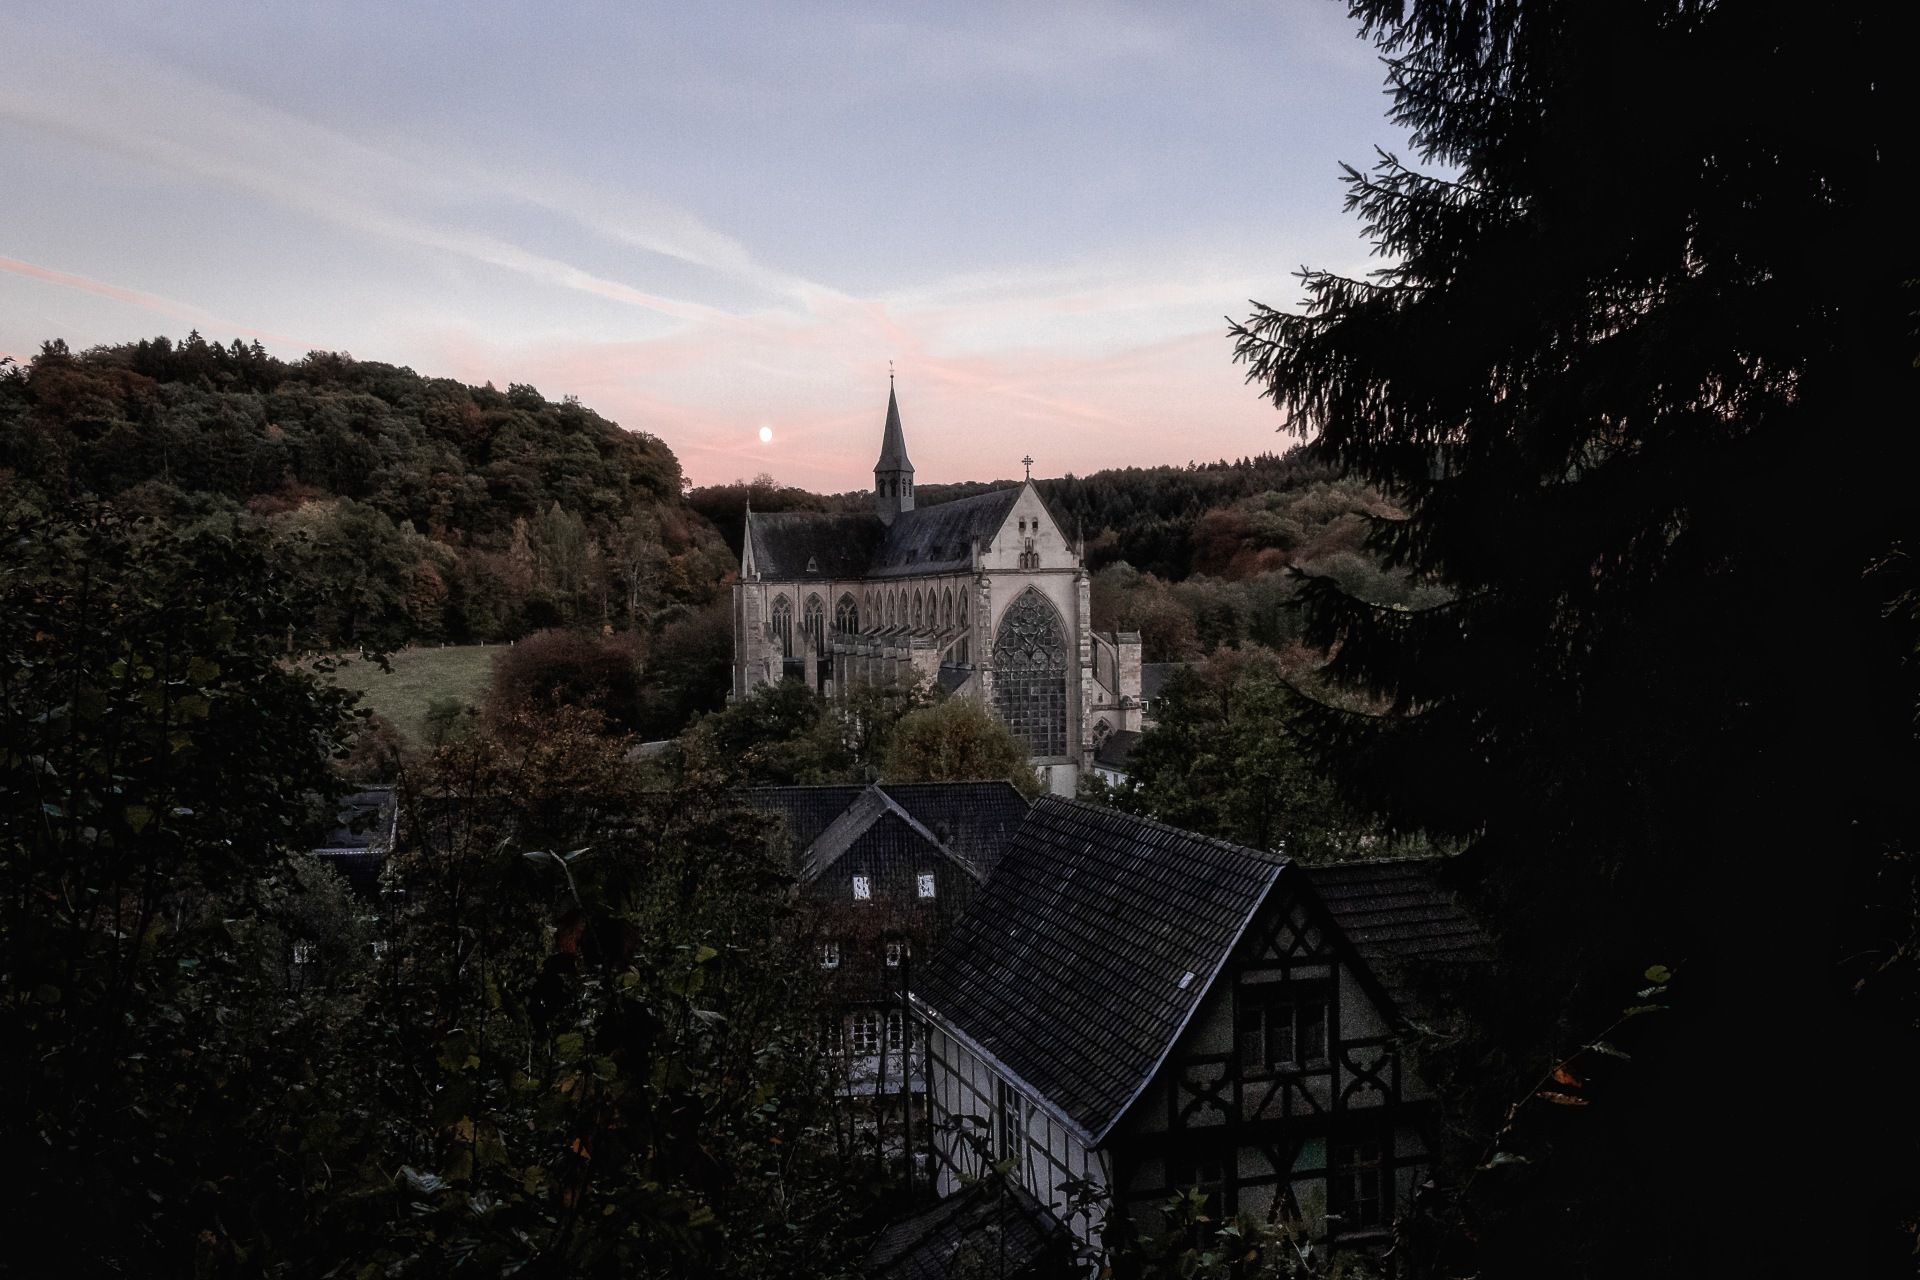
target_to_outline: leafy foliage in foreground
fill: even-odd
[[[1,1139],[12,1163],[16,1215],[63,1246],[65,1269],[79,1274],[318,1275],[829,1275],[841,1271],[873,1186],[857,1153],[836,1142],[812,1034],[811,966],[792,956],[786,868],[771,855],[760,818],[735,810],[713,782],[691,771],[670,794],[645,790],[618,739],[586,711],[505,723],[447,745],[410,783],[420,849],[393,864],[378,915],[296,847],[349,723],[343,695],[277,655],[286,620],[302,606],[245,532],[211,526],[185,534],[89,507],[72,514],[9,514],[0,613],[0,721],[6,804],[0,814],[4,1004],[0,1004]]]

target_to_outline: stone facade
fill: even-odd
[[[1140,664],[1138,635],[1096,636],[1090,626],[1089,577],[1077,542],[1070,538],[1031,482],[947,503],[917,507],[897,402],[891,391],[871,514],[749,513],[734,604],[734,696],[743,696],[762,684],[795,678],[828,695],[858,683],[915,680],[990,707],[1023,740],[1051,792],[1069,796],[1105,734],[1139,727]]]

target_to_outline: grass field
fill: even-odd
[[[451,696],[476,707],[483,699],[490,679],[493,658],[505,645],[413,648],[390,654],[391,673],[382,672],[377,665],[356,659],[334,674],[338,685],[362,693],[362,703],[393,723],[403,736],[415,744],[424,740],[426,714],[432,699]]]

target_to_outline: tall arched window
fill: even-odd
[[[792,604],[788,597],[782,595],[776,597],[772,604],[770,614],[770,630],[784,658],[792,656]]]
[[[1062,627],[1054,607],[1034,588],[1027,588],[1006,610],[995,636],[992,659],[995,709],[1016,737],[1024,742],[1030,755],[1044,757],[1065,756],[1067,749],[1067,651]]]
[[[810,594],[806,602],[803,618],[804,633],[812,640],[816,653],[825,648],[824,640],[825,610],[821,597],[817,594]]]
[[[948,587],[943,594],[941,625],[943,630],[950,630],[954,624],[954,598],[952,590]]]
[[[958,615],[960,626],[965,627],[968,623],[968,593],[964,587],[960,594],[958,604]]]
[[[842,595],[836,606],[834,626],[836,631],[850,634],[859,631],[858,612],[854,598],[850,593]]]
[[[923,602],[920,591],[916,589],[913,593],[911,619],[913,628],[917,630],[921,629],[923,618],[922,606]]]

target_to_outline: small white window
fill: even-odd
[[[929,899],[936,897],[936,882],[934,873],[920,873],[917,878],[917,886],[918,898]]]
[[[303,967],[314,963],[316,956],[316,951],[313,943],[306,941],[298,941],[293,944],[292,953],[293,962],[295,966]]]
[[[870,901],[871,895],[870,877],[862,875],[854,875],[852,879],[852,894],[855,901]]]
[[[901,966],[906,952],[906,944],[901,941],[890,941],[885,944],[885,963],[887,967],[897,968]]]
[[[882,1021],[879,1011],[871,1009],[855,1011],[851,1018],[851,1052],[857,1056],[876,1056],[881,1050]]]
[[[904,1039],[903,1023],[900,1011],[888,1011],[886,1018],[886,1047],[888,1051],[897,1052],[903,1047]]]
[[[828,970],[836,969],[840,963],[840,953],[838,941],[820,943],[818,948],[821,968]]]
[[[388,943],[384,940],[376,940],[370,943],[371,955],[376,959],[381,959],[386,955],[388,948]]]

